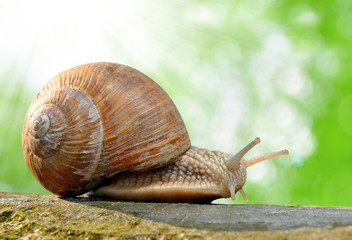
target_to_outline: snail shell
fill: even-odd
[[[45,85],[37,95],[30,106],[24,121],[22,140],[23,153],[28,166],[35,177],[47,190],[59,195],[75,195],[83,193],[95,188],[106,178],[110,177],[121,171],[143,171],[164,166],[174,161],[190,147],[190,141],[183,121],[175,105],[166,93],[151,79],[142,73],[130,67],[113,63],[92,63],[78,66],[58,74]]]

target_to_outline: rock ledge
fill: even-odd
[[[12,193],[0,193],[0,238],[11,239],[25,238],[29,239],[39,238],[74,239],[78,238],[99,239],[113,238],[126,239],[232,239],[236,238],[247,239],[313,239],[317,238],[336,239],[352,239],[352,207],[299,206],[281,205],[210,205],[188,204],[146,203],[123,202],[84,198],[72,198],[62,199],[53,195],[18,194]]]

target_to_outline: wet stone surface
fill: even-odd
[[[329,236],[341,239],[352,239],[352,207],[298,206],[272,205],[229,205],[183,204],[129,202],[110,201],[97,199],[79,198],[72,198],[62,199],[53,195],[18,194],[12,193],[0,193],[0,238],[16,239],[21,237],[34,238],[87,238],[100,239],[111,238],[134,239],[185,239],[189,238],[196,239],[231,239],[236,236],[245,239],[261,239],[266,238],[275,239],[292,238],[309,239]]]

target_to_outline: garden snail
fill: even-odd
[[[246,167],[269,158],[288,154],[287,150],[272,153],[253,158],[243,159],[244,155],[261,140],[257,137],[235,155],[203,149],[191,146],[188,134],[183,121],[176,107],[170,98],[154,81],[135,69],[117,63],[92,63],[75,67],[59,74],[49,81],[36,96],[28,110],[24,123],[22,137],[22,146],[25,159],[29,168],[37,180],[48,190],[55,194],[63,196],[75,196],[91,191],[94,196],[125,200],[148,201],[177,201],[186,202],[211,197],[230,197],[234,200],[237,190],[246,198],[242,188],[246,179]]]

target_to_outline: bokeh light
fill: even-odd
[[[350,27],[352,16],[352,5],[350,0],[328,0],[323,3],[267,0],[255,1],[190,1],[180,0],[169,2],[158,0],[145,0],[124,1],[108,0],[98,1],[57,1],[31,0],[0,1],[0,85],[0,191],[47,193],[36,181],[28,170],[21,152],[21,133],[24,116],[31,101],[44,83],[63,70],[84,63],[102,61],[118,62],[139,69],[157,82],[168,92],[183,116],[193,144],[197,146],[234,153],[258,135],[263,141],[249,153],[248,157],[287,148],[292,155],[270,160],[249,168],[245,189],[251,203],[346,205],[351,205],[352,191],[348,183],[352,182],[351,148],[352,136],[352,69],[349,65],[352,52],[352,31]],[[239,197],[235,203],[244,203]]]

